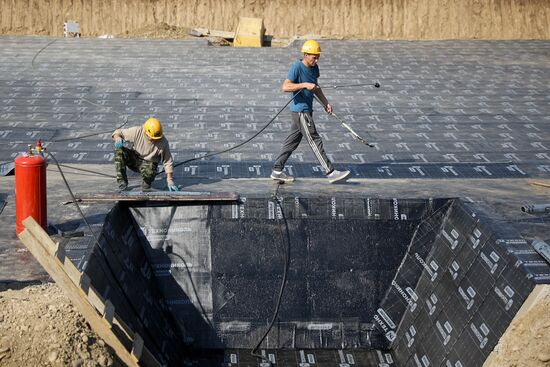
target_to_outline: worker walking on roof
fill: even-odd
[[[284,142],[279,155],[275,161],[271,175],[272,179],[285,182],[292,182],[295,178],[282,172],[286,162],[292,153],[299,145],[303,136],[305,136],[311,148],[331,183],[344,179],[349,175],[350,171],[339,171],[334,169],[324,150],[322,140],[316,129],[313,119],[313,99],[315,94],[324,106],[327,113],[332,113],[333,107],[329,103],[318,83],[318,79],[320,75],[318,64],[321,52],[320,45],[314,40],[307,40],[302,47],[303,58],[292,65],[282,86],[282,91],[294,93],[290,106],[292,114],[292,120],[290,133]]]
[[[126,167],[136,172],[141,173],[142,177],[141,189],[145,191],[150,189],[157,173],[158,162],[162,160],[167,178],[167,186],[170,191],[179,191],[173,180],[173,159],[169,148],[169,144],[167,140],[164,136],[162,126],[159,120],[155,118],[150,118],[141,126],[137,126],[124,129],[118,129],[113,132],[112,137],[114,141],[115,153],[115,164],[117,180],[121,191],[126,190],[128,186],[128,181],[126,171]],[[124,146],[125,141],[133,144],[133,148],[128,148]]]

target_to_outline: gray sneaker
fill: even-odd
[[[338,181],[346,179],[350,173],[348,170],[344,171],[333,170],[330,174],[327,175],[327,179],[328,178],[330,183],[334,183]]]
[[[294,177],[287,175],[283,172],[276,171],[272,171],[270,178],[274,180],[275,180],[286,183],[287,182],[292,182],[294,181]]]
[[[141,186],[141,190],[144,191],[150,191],[151,189],[151,184],[148,183],[144,181],[142,181]]]
[[[128,188],[128,183],[126,182],[120,182],[118,186],[119,191],[126,191]]]

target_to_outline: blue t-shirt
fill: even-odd
[[[318,64],[310,68],[304,65],[301,60],[297,60],[291,67],[288,73],[287,79],[294,83],[302,83],[307,82],[316,84],[320,75]],[[312,104],[314,96],[312,92],[304,88],[301,92],[292,92],[295,96],[290,105],[290,110],[293,112],[313,112]]]

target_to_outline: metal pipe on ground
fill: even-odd
[[[547,204],[528,204],[521,207],[522,212],[528,213],[530,214],[543,213],[550,212],[550,203],[545,203]]]

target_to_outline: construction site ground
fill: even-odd
[[[326,148],[339,168],[352,168],[351,179],[335,186],[327,182],[305,140],[291,160],[297,180],[280,188],[279,195],[406,198],[463,197],[501,218],[503,225],[512,225],[529,241],[537,238],[550,241],[549,214],[526,214],[520,208],[528,203],[550,203],[550,151],[550,84],[549,41],[470,41],[400,42],[326,41],[320,63],[323,86],[337,113],[359,132],[378,146],[370,149],[358,141],[317,106],[315,114]],[[289,65],[300,57],[298,43],[285,48],[254,50],[213,47],[202,41],[106,40],[69,40],[41,37],[0,37],[0,112],[3,135],[0,130],[0,160],[6,163],[38,138],[49,144],[46,148],[58,158],[71,189],[76,193],[116,191],[116,179],[96,174],[115,175],[109,131],[128,120],[128,126],[141,124],[147,116],[155,115],[165,123],[165,131],[178,161],[222,150],[253,136],[290,98],[279,91]],[[56,286],[49,283],[49,277],[15,236],[14,176],[0,176],[0,198],[4,205],[0,217],[0,366],[42,365],[105,366],[118,364],[112,353],[93,333]],[[235,192],[243,196],[270,196],[277,187],[267,176],[289,126],[289,116],[286,111],[267,129],[244,147],[205,161],[197,161],[177,167],[175,182],[187,191]],[[550,300],[547,296],[526,319],[516,320],[514,340],[503,339],[497,347],[497,366],[550,366]],[[47,170],[48,222],[57,229],[70,232],[82,223],[63,181],[55,164],[51,160]],[[88,204],[82,206],[91,224],[99,225],[111,204]],[[137,190],[141,179],[132,175],[129,186]],[[167,187],[159,177],[153,186],[161,191]],[[96,132],[100,135],[79,139],[83,135]],[[378,81],[382,88],[376,89],[369,84]],[[336,87],[358,84],[363,87]]]

